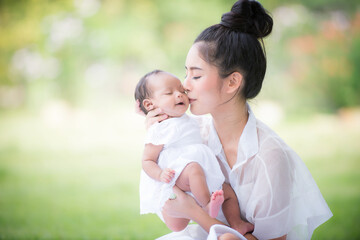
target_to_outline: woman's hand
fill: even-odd
[[[140,101],[138,99],[135,101],[134,110],[135,108],[135,113],[136,113],[142,116],[146,116],[144,112],[141,110],[140,105]]]
[[[215,224],[225,224],[218,220],[210,217],[208,213],[197,204],[194,198],[184,192],[175,185],[173,189],[176,196],[176,198],[172,200],[167,200],[164,205],[162,210],[168,215],[172,217],[190,219],[198,223],[205,231],[209,232],[211,227]]]
[[[160,122],[168,118],[169,116],[163,112],[160,108],[155,108],[151,110],[145,115],[145,114],[140,108],[140,104],[139,100],[136,100],[135,105],[135,112],[140,115],[145,116],[146,116],[145,124],[145,128],[147,129],[155,123],[158,122]]]
[[[171,200],[167,200],[164,205],[163,207],[163,211],[168,215],[172,217],[192,219],[191,215],[195,213],[198,207],[201,211],[201,207],[195,202],[194,198],[184,192],[176,186],[175,185],[173,189],[176,196],[176,198]]]
[[[148,114],[146,116],[145,125],[146,129],[147,129],[155,123],[158,122],[160,122],[168,118],[168,115],[163,112],[162,109],[158,108],[156,108],[148,112]]]

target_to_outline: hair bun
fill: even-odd
[[[272,18],[263,7],[260,3],[254,0],[238,0],[232,7],[231,11],[222,15],[220,25],[235,30],[245,33],[252,34],[257,38],[261,38],[265,37],[270,34],[272,30],[273,22]]]

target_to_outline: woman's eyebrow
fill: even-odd
[[[198,67],[190,67],[189,70],[204,70],[202,68]],[[188,70],[188,69],[185,65],[185,69]]]

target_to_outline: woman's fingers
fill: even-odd
[[[168,118],[168,115],[163,113],[162,109],[158,108],[156,108],[148,112],[148,114],[146,116],[145,125],[146,129],[147,129],[155,123],[158,122],[160,122]]]
[[[160,108],[156,108],[150,111],[145,115],[145,113],[141,110],[140,105],[140,101],[138,100],[136,100],[134,106],[135,112],[140,115],[145,116],[146,116],[146,128],[150,127],[153,124],[157,122],[160,122],[168,118],[168,115],[164,114]]]
[[[147,117],[151,118],[161,114],[163,113],[161,108],[155,108],[151,110],[150,110],[147,115]]]
[[[134,109],[135,107],[135,112],[140,115],[145,116],[145,113],[141,110],[140,105],[140,101],[137,99],[135,102]]]

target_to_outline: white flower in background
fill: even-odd
[[[47,58],[43,57],[40,53],[24,48],[16,51],[12,58],[11,64],[11,68],[13,72],[22,76],[27,80],[32,80],[42,78],[53,79],[57,77],[60,71],[60,66],[59,62],[56,58],[52,57]]]
[[[101,6],[101,4],[99,0],[74,0],[74,4],[77,9],[78,13],[83,17],[89,17],[95,15],[99,10]]]
[[[81,36],[84,30],[84,28],[83,23],[81,19],[69,16],[65,18],[55,21],[52,25],[50,29],[49,38],[51,47],[56,50],[57,49],[61,48],[63,44],[67,41],[75,40]]]

